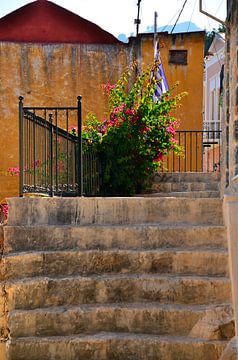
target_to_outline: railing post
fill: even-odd
[[[49,114],[50,131],[49,134],[49,142],[50,160],[50,172],[49,176],[50,180],[50,196],[53,197],[54,193],[53,188],[54,184],[53,183],[53,175],[54,177],[53,167],[54,163],[53,165],[53,118],[52,120],[53,114]]]
[[[83,192],[83,176],[82,157],[82,106],[81,99],[82,101],[82,96],[79,96],[77,97],[78,103],[77,102],[78,108],[78,116],[77,114],[78,120],[78,139],[77,154],[78,160],[77,165],[78,169],[77,174],[78,192],[77,196],[82,196]]]
[[[24,100],[23,96],[19,96],[19,196],[22,197],[23,197],[23,178],[24,174],[23,169],[24,164],[23,163],[23,98]]]

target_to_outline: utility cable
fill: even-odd
[[[190,19],[187,30],[188,33],[191,23],[192,19],[195,9],[196,5],[198,0],[195,0],[193,8]]]
[[[173,29],[174,30],[181,15],[187,2],[187,0],[185,0],[182,7],[180,12],[173,27],[171,31],[171,35],[173,33]]]

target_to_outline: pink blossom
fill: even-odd
[[[9,205],[8,204],[5,204],[1,205],[5,220],[6,219],[7,219],[9,211]]]
[[[166,126],[166,131],[171,134],[174,135],[176,134],[176,132],[173,126],[170,124],[167,128]]]
[[[160,152],[158,152],[157,157],[155,160],[155,162],[159,162],[163,160],[163,154]]]
[[[12,174],[10,175],[15,175],[19,176],[20,172],[20,171],[19,167],[12,167],[8,168],[8,173]]]

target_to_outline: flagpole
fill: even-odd
[[[157,39],[157,19],[158,15],[156,11],[154,13],[154,44],[153,42],[154,52],[155,50]]]

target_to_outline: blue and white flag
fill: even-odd
[[[156,86],[155,91],[153,96],[153,100],[156,101],[157,101],[161,98],[162,94],[163,94],[169,90],[168,84],[166,78],[163,67],[160,55],[160,51],[159,42],[156,41],[155,43],[154,56],[154,60],[157,65],[156,66],[154,76],[155,76]]]

